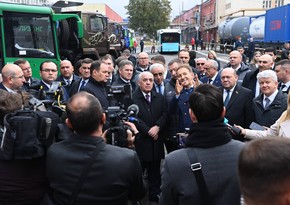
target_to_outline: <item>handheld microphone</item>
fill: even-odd
[[[133,117],[128,117],[128,121],[133,123],[137,123],[138,125],[139,121],[139,120]]]
[[[127,109],[128,116],[137,116],[138,112],[139,114],[139,109],[138,105],[134,104],[130,105]]]
[[[241,133],[241,129],[240,129],[237,127],[233,126],[229,124],[228,123],[228,119],[224,118],[224,122],[228,128],[232,131],[232,133],[236,135],[240,135]]]

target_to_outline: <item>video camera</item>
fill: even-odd
[[[124,84],[122,85],[107,85],[107,97],[110,104],[110,106],[117,106],[123,109],[127,109],[132,103],[132,90],[130,84]]]
[[[129,127],[122,122],[127,121],[135,123],[138,123],[138,121],[135,117],[138,113],[139,112],[139,108],[137,105],[133,104],[128,107],[127,111],[124,110],[117,106],[114,107],[110,107],[106,110],[107,118],[110,124],[110,128],[108,130],[106,135],[107,143],[121,147],[128,147],[127,132],[127,130],[131,128]]]
[[[33,97],[29,100],[29,104],[33,107],[32,109],[43,111],[52,111],[59,115],[62,118],[64,118],[65,110],[65,99],[64,89],[62,85],[62,82],[56,81],[54,81],[50,87],[49,91],[45,91],[43,86],[42,85],[38,85],[30,87],[28,91]]]

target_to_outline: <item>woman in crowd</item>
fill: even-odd
[[[259,130],[255,130],[245,129],[240,126],[236,126],[241,129],[241,134],[245,136],[246,139],[252,139],[264,137],[277,137],[275,136],[290,138],[290,95],[288,92],[288,103],[287,110],[283,112],[279,119],[269,128],[267,128],[264,130],[263,131]]]
[[[215,51],[211,50],[209,50],[207,57],[209,59],[215,60],[218,64],[218,72],[220,69],[220,63],[218,59],[217,60],[217,55]]]
[[[249,65],[249,67],[252,71],[253,70],[258,68],[258,62],[261,55],[262,55],[260,51],[256,51],[255,53],[254,51],[254,56],[252,60]]]

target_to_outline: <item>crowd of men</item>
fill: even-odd
[[[21,91],[31,92],[42,100],[53,100],[54,96],[49,94],[56,81],[59,86],[62,100],[67,106],[67,127],[74,131],[70,139],[52,145],[47,155],[47,175],[52,193],[51,198],[59,204],[67,204],[73,200],[78,204],[126,204],[128,199],[134,204],[139,204],[146,193],[142,177],[148,179],[148,198],[150,202],[164,204],[202,204],[203,198],[199,194],[200,187],[196,183],[190,167],[186,166],[192,162],[186,157],[194,153],[203,165],[202,169],[208,177],[205,179],[211,200],[217,204],[240,204],[240,190],[236,174],[239,154],[244,145],[244,136],[230,132],[224,122],[225,117],[229,124],[248,128],[253,121],[269,128],[287,108],[287,95],[290,88],[290,61],[285,59],[275,63],[275,50],[268,49],[259,58],[256,69],[251,69],[243,58],[243,51],[238,47],[229,54],[229,63],[221,70],[216,60],[201,58],[194,59],[196,67],[190,66],[190,51],[181,49],[176,58],[167,63],[163,55],[157,55],[149,59],[147,52],[140,52],[136,58],[126,51],[116,61],[108,54],[96,61],[86,58],[74,65],[68,60],[61,61],[59,69],[53,61],[44,61],[39,68],[40,79],[33,78],[29,62],[23,58],[3,67],[0,88],[10,93]],[[114,105],[108,98],[107,86],[115,86],[129,85],[131,98],[124,107],[135,104],[140,108],[136,118],[140,121],[136,124],[129,123],[130,130],[128,135],[135,138],[133,145],[135,151],[106,145],[102,137],[107,123],[103,111]],[[77,179],[91,156],[95,156],[95,164],[90,165],[92,171],[83,179],[82,190],[76,191],[75,184],[82,184]],[[182,145],[179,133],[190,132],[186,142]],[[161,173],[161,161],[167,153],[171,153],[166,159]],[[188,148],[174,152],[183,146]],[[101,179],[95,183],[94,177]]]

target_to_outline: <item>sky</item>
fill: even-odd
[[[124,6],[128,5],[129,1],[130,0],[109,0],[111,1],[105,0],[84,0],[81,2],[87,3],[85,2],[92,3],[105,3],[112,9],[119,14],[122,18],[126,18],[126,12],[127,12]],[[201,0],[171,0],[171,9],[172,7],[171,19],[180,14],[182,10],[187,10],[193,7],[197,4],[201,4]]]

